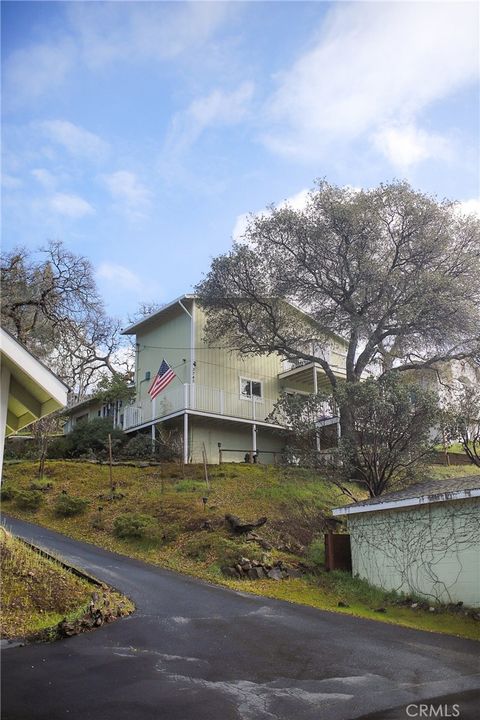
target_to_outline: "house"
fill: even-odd
[[[247,452],[265,462],[272,462],[283,447],[278,426],[267,419],[282,391],[312,393],[330,386],[326,377],[318,363],[295,363],[283,361],[279,355],[248,357],[220,348],[207,345],[204,340],[205,315],[193,295],[183,295],[149,316],[125,329],[122,333],[136,336],[136,403],[124,411],[124,428],[125,432],[149,431],[155,436],[156,429],[174,430],[182,435],[184,462],[200,462],[205,449],[208,462],[219,462],[220,451],[224,460],[243,461]],[[331,365],[339,378],[345,378],[346,342],[339,337],[333,336],[326,340]],[[152,402],[148,391],[164,357],[175,373],[173,381]],[[322,425],[338,425],[338,419],[328,410]]]
[[[480,605],[480,475],[460,478],[425,482],[413,485],[403,490],[333,510],[333,516],[346,516],[350,535],[353,574],[380,588],[421,596],[443,603],[460,602],[476,607]]]
[[[67,401],[68,387],[60,380],[42,363],[37,359],[20,343],[4,329],[0,328],[1,375],[0,426],[0,473],[3,463],[4,439],[8,436],[27,426],[33,422],[65,406]]]
[[[123,429],[124,423],[124,408],[123,401],[107,402],[102,401],[95,394],[78,400],[75,396],[69,397],[67,408],[63,414],[66,419],[63,429],[64,434],[70,433],[79,422],[90,421],[99,418],[111,418],[113,427]]]

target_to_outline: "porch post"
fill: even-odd
[[[318,387],[317,370],[315,362],[313,365],[313,380],[314,394],[317,395],[318,393]],[[317,430],[316,435],[316,448],[317,452],[320,452],[321,448],[320,443],[320,435],[319,430]]]
[[[189,413],[185,412],[183,418],[184,418],[183,435],[183,460],[184,464],[188,464],[189,451],[188,444],[188,414]]]
[[[156,424],[152,423],[151,430],[151,441],[152,455],[154,455],[155,451],[155,425]]]

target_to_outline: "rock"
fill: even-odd
[[[265,550],[269,551],[273,549],[273,546],[267,541],[263,539],[258,539],[257,541],[260,546]]]
[[[387,613],[386,608],[382,607],[380,607],[375,609],[375,612],[380,613]]]
[[[349,607],[348,603],[347,603],[343,601],[339,601],[337,604],[337,606],[343,608],[347,608]]]
[[[240,564],[236,564],[235,567],[240,576],[242,574],[243,570],[242,571],[242,566]]]
[[[239,564],[243,566],[245,564],[250,563],[250,559],[249,559],[245,557],[241,557],[239,561]]]
[[[223,566],[221,569],[222,573],[227,577],[236,578],[238,578],[238,571],[233,567],[227,566]]]
[[[250,562],[244,562],[246,563],[241,563],[242,570],[245,572],[251,571],[252,565]]]
[[[293,579],[297,578],[301,578],[303,576],[303,572],[300,569],[296,568],[292,568],[288,570],[288,576]]]
[[[272,567],[267,573],[267,577],[274,580],[281,580],[282,578],[282,573],[279,567]]]
[[[256,572],[257,568],[250,568],[249,570],[248,568],[247,574],[249,579],[254,580],[258,578],[257,574]]]
[[[412,603],[411,606],[412,609],[416,609],[418,607],[418,603],[414,602],[416,603]]]
[[[436,608],[432,606],[429,607],[429,612],[434,613],[436,612]]]

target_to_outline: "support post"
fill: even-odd
[[[257,426],[254,424],[252,427],[252,462],[254,462],[254,457],[257,453]]]
[[[155,434],[155,424],[152,424],[151,431],[151,447],[152,455],[156,454],[155,453],[155,439],[156,441]]]
[[[186,411],[184,414],[183,441],[183,463],[188,464],[189,451],[188,444],[188,414]]]
[[[317,395],[318,393],[318,385],[317,370],[316,365],[314,362],[313,369],[313,382],[314,394]],[[321,449],[320,440],[320,433],[319,429],[317,429],[316,434],[316,449],[318,453],[319,453]]]
[[[222,443],[220,442],[218,443],[219,461],[219,465],[221,465],[223,461]]]
[[[2,474],[4,449],[5,435],[7,419],[8,407],[8,402],[10,386],[10,380],[11,376],[10,372],[6,366],[2,364],[1,372],[0,413],[0,482]]]

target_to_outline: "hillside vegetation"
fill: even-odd
[[[323,566],[323,533],[331,508],[346,503],[348,499],[328,480],[301,469],[237,464],[210,467],[208,487],[201,466],[168,464],[150,467],[114,466],[113,471],[114,489],[110,484],[108,466],[83,462],[49,461],[43,480],[36,480],[37,464],[30,462],[8,464],[4,470],[3,502],[6,513],[42,524],[66,534],[124,554],[238,589],[383,621],[472,637],[478,634],[478,622],[462,613],[433,612],[419,608],[414,612],[393,594],[387,594],[341,572],[325,573]],[[242,558],[269,566],[280,565],[291,570],[292,577],[279,581],[268,579],[239,579],[225,576],[225,567],[237,564]],[[247,540],[245,536],[235,537],[226,526],[224,517],[228,512],[250,522],[266,515],[268,521],[256,531],[259,539]],[[448,468],[448,475],[465,475],[465,468]],[[444,469],[439,467],[430,474],[445,477]]]
[[[28,638],[34,640],[55,639],[61,632],[58,623],[67,624],[76,632],[101,624],[105,618],[104,605],[106,599],[109,607],[109,618],[126,614],[132,611],[133,607],[130,601],[106,587],[99,588],[85,579],[76,576],[60,564],[43,556],[0,527],[1,606],[0,633],[1,638]],[[89,624],[84,616],[93,617],[96,612],[97,617]],[[72,627],[77,622],[79,627]],[[99,611],[102,604],[101,616]]]

